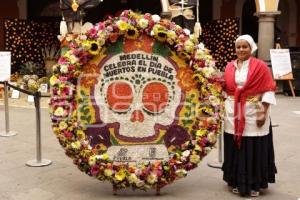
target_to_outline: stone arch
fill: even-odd
[[[256,10],[255,0],[244,0],[238,3],[244,2],[243,3],[240,8],[240,14],[241,18],[240,27],[240,33],[243,34],[250,34],[256,42],[257,40],[258,42],[258,18],[253,14],[257,11]]]

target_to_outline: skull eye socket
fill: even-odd
[[[168,102],[169,96],[168,88],[163,84],[159,82],[152,82],[145,86],[144,90],[143,91],[143,95],[142,100],[144,109],[149,112],[154,113],[159,113],[163,112],[165,107],[166,107]]]
[[[131,87],[128,83],[122,82],[114,82],[108,86],[107,93],[107,101],[109,106],[113,111],[118,112],[124,112],[128,111],[133,101],[133,91]]]

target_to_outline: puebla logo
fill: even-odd
[[[50,105],[50,109],[53,125],[53,130],[67,154],[82,171],[101,180],[109,180],[117,188],[130,187],[144,189],[153,187],[160,188],[187,174],[188,170],[195,168],[200,161],[210,150],[214,145],[221,128],[223,101],[221,80],[207,49],[193,36],[185,32],[182,28],[167,20],[161,20],[158,16],[148,14],[140,15],[130,11],[124,11],[120,17],[107,20],[96,25],[84,35],[67,39],[67,49],[54,67],[54,74],[50,81],[52,86],[52,95]]]

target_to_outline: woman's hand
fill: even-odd
[[[258,127],[262,127],[265,123],[267,115],[267,111],[269,107],[269,104],[265,102],[261,102],[263,103],[259,103],[257,104],[256,119],[256,124]]]

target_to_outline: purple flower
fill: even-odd
[[[184,143],[190,139],[190,136],[188,132],[182,127],[178,125],[173,125],[171,126],[170,126],[165,135],[164,138],[165,145],[168,147],[172,145],[177,146],[179,146]]]
[[[85,132],[87,136],[90,140],[90,145],[93,147],[99,144],[103,144],[107,147],[111,146],[110,137],[110,135],[108,127],[103,125],[104,124],[97,124],[97,125],[92,127],[88,127],[86,131]]]

